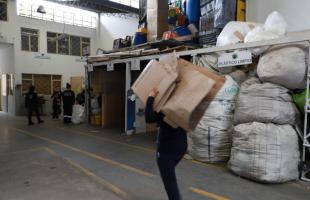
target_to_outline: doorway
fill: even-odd
[[[94,68],[94,70],[91,75],[91,87],[93,90],[93,96],[101,96],[99,104],[101,104],[101,109],[102,121],[101,126],[107,128],[120,128],[124,129],[125,123],[125,90],[126,69],[125,64],[115,64],[113,71],[107,71],[107,66],[102,66]]]

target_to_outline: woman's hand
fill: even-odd
[[[153,88],[149,94],[150,97],[154,97],[155,98],[158,94],[159,93],[157,89],[158,88]]]

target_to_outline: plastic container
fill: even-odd
[[[147,42],[147,34],[138,32],[136,32],[134,39],[134,45],[136,45],[143,44]]]
[[[199,25],[200,15],[200,0],[188,0],[186,4],[186,13],[190,24],[191,23],[192,23],[196,25]]]
[[[183,26],[179,26],[181,27],[177,27],[174,31],[180,36],[192,35],[191,34],[190,30],[186,27],[184,26]]]

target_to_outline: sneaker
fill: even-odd
[[[29,122],[28,125],[34,125],[34,123],[33,122]]]
[[[45,121],[41,120],[38,122],[39,124],[44,123],[44,122]]]

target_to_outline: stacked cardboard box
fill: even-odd
[[[181,127],[188,131],[193,131],[203,115],[208,105],[204,103],[206,99],[212,99],[216,94],[225,82],[225,78],[212,73],[206,69],[195,65],[187,61],[180,59],[178,60],[174,53],[160,59],[160,61],[151,61],[136,81],[132,87],[133,90],[143,103],[146,104],[148,95],[152,88],[156,88],[159,92],[158,96],[155,98],[154,109],[157,112],[162,112],[165,116],[165,121],[173,127]]]

